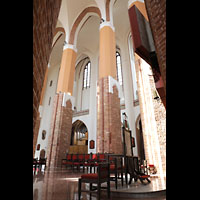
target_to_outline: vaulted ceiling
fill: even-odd
[[[89,14],[85,20],[78,34],[77,39],[77,43],[76,45],[78,52],[77,58],[81,57],[81,54],[87,51],[92,53],[98,51],[99,47],[99,31],[100,21],[99,17]],[[92,6],[98,7],[98,6],[95,0],[63,0],[61,7],[58,21],[57,26],[58,27],[62,26],[65,30],[66,34],[65,38],[69,38],[70,31],[75,21],[81,12],[86,8]],[[130,31],[130,27],[128,15],[128,0],[115,0],[113,7],[113,21],[115,29],[116,41],[123,40],[122,42],[124,42],[123,38],[128,36],[128,34]],[[56,52],[60,54],[60,50]],[[62,46],[64,44],[58,43]],[[59,55],[56,56],[59,57]]]

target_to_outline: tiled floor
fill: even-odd
[[[78,200],[78,179],[83,173],[82,171],[80,172],[70,170],[62,169],[56,169],[58,170],[47,172],[39,171],[33,175],[33,200]],[[165,182],[166,184],[166,179],[156,178],[151,178],[151,183],[147,185],[143,185],[139,182],[141,181],[133,182],[129,186],[124,185],[123,188],[119,182],[118,189],[117,191],[114,186],[114,182],[111,182],[111,200],[127,200],[133,199],[137,200],[141,199],[146,200],[166,200],[165,194],[156,195],[155,191],[165,191],[166,187]],[[89,200],[89,193],[82,193],[82,200]],[[105,192],[102,192],[101,195],[102,199],[106,200],[107,198]],[[92,200],[98,199],[93,195]],[[88,185],[83,184],[83,187],[88,187]],[[134,196],[129,194],[137,194],[133,197]]]

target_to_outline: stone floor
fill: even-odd
[[[78,200],[78,178],[83,174],[82,170],[81,172],[76,171],[72,172],[72,170],[68,169],[57,169],[53,171],[47,171],[41,170],[43,171],[34,172],[33,177],[33,200]],[[135,182],[133,181],[130,185],[126,186],[126,183],[122,188],[120,180],[119,182],[117,191],[115,188],[114,182],[111,182],[111,200],[128,200],[133,199],[137,200],[141,199],[146,200],[166,200],[166,181],[165,177],[162,178],[158,176],[156,177],[151,177],[151,183],[146,185],[142,185],[139,181]],[[89,193],[82,192],[82,200],[89,200]],[[102,199],[107,200],[106,192],[102,190],[101,195]],[[95,194],[92,194],[92,200],[96,200]],[[83,184],[83,188],[84,187],[88,188],[88,184]]]

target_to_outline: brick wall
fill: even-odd
[[[57,21],[60,7],[61,3],[61,0],[34,0],[33,5],[33,131],[34,129],[33,136],[33,151],[35,150],[34,146],[35,147],[37,140],[38,129],[34,127],[38,127],[38,123],[39,123],[37,119],[38,115],[38,110],[40,99],[43,84],[45,73],[48,63],[51,50],[52,40],[53,42],[53,36]]]
[[[145,70],[145,66],[141,63],[141,59],[136,59],[135,62],[137,79],[138,81],[138,91],[140,106],[140,110],[142,126],[144,143],[145,154],[145,158],[149,164],[154,164],[157,169],[157,173],[165,175],[166,171],[166,111],[161,99],[154,99],[154,92],[156,89],[155,85],[155,81],[152,74],[149,74],[149,71]]]
[[[160,69],[164,85],[164,88],[166,88],[166,0],[144,0],[148,16],[152,32],[154,40],[157,56]]]
[[[118,96],[118,90],[116,86],[114,84],[113,89],[113,93],[109,93],[109,81],[108,77],[104,77],[99,80],[97,85],[98,89],[97,98],[97,152],[106,152],[118,154],[122,154],[123,153],[122,142],[121,124],[120,107],[120,99]]]
[[[154,113],[155,119],[157,132],[158,142],[159,140],[160,155],[162,162],[162,168],[164,173],[166,173],[166,110],[163,104],[161,99],[154,99],[154,97],[152,94],[152,98]],[[156,89],[154,80],[153,76],[149,76],[149,81],[151,89],[151,93],[153,94]]]
[[[61,160],[66,157],[66,152],[70,151],[69,150],[71,138],[72,120],[72,113],[73,115],[72,108],[72,104],[70,100],[67,100],[66,105],[66,107],[63,107],[62,105],[60,112],[61,117],[60,126],[58,132],[60,133],[58,143],[57,161],[56,166],[61,166]]]
[[[50,168],[60,167],[61,165],[61,160],[66,157],[66,151],[69,150],[71,136],[72,120],[72,105],[70,100],[66,101],[66,106],[62,106],[63,99],[63,95],[64,94],[60,93],[55,95],[53,107],[53,113],[50,128],[50,135],[48,140],[47,155],[47,167]]]

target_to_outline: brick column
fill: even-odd
[[[162,176],[166,176],[166,154],[165,156],[166,150],[166,137],[165,110],[164,106],[153,98],[153,93],[155,90],[155,84],[152,76],[151,79],[144,66],[140,57],[135,54],[135,62],[137,81],[138,89],[138,93],[140,105],[141,123],[142,121],[143,134],[145,154],[145,158],[149,164],[154,164],[157,169],[157,174]]]
[[[51,130],[48,142],[47,155],[47,168],[53,168],[60,167],[61,165],[61,160],[66,157],[66,152],[68,151],[70,144],[71,135],[72,121],[72,109],[73,97],[65,93],[57,93],[55,96],[54,100],[53,111],[50,130]]]
[[[72,111],[74,103],[74,98],[72,95],[74,78],[75,68],[76,54],[76,50],[73,45],[66,45],[64,48],[61,64],[60,72],[59,75],[57,88],[57,92],[54,98],[53,112],[52,116],[49,140],[48,139],[47,156],[47,169],[54,169],[61,166],[61,160],[66,157],[66,153],[69,149],[71,136],[72,120]]]
[[[120,90],[119,84],[116,80],[116,65],[115,40],[115,36],[114,27],[108,22],[103,22],[100,27],[100,44],[99,67],[99,78],[97,84],[97,152],[106,152],[119,154],[123,154],[122,141],[121,125],[120,108]]]

